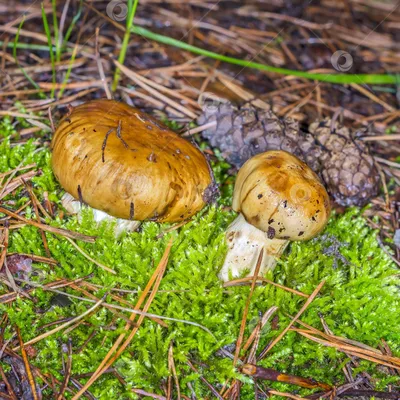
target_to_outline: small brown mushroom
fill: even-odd
[[[210,167],[205,157],[199,149],[148,115],[123,103],[112,100],[95,100],[76,107],[68,116],[61,120],[52,140],[52,165],[55,176],[69,195],[64,196],[64,204],[71,210],[77,212],[83,203],[95,209],[95,217],[98,221],[108,216],[117,217],[124,226],[133,220],[137,221],[150,220],[161,222],[177,222],[190,218],[212,200],[216,191]]]
[[[323,229],[327,222],[330,214],[330,204],[328,194],[315,173],[303,162],[294,156],[284,151],[270,151],[256,155],[246,162],[239,171],[235,185],[233,199],[233,209],[241,213],[227,229],[226,236],[228,251],[224,264],[219,275],[222,280],[226,281],[233,277],[241,276],[248,270],[253,275],[260,250],[264,248],[264,254],[260,272],[263,273],[275,266],[277,257],[280,257],[289,241],[307,240],[315,236]]]

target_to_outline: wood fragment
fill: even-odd
[[[270,368],[266,368],[251,364],[245,364],[242,368],[243,373],[252,377],[275,382],[281,382],[290,384],[298,386],[305,388],[313,389],[318,388],[328,391],[333,388],[329,385],[324,383],[318,382],[313,379],[307,378],[291,375],[285,374]]]

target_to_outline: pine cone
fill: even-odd
[[[270,111],[258,109],[250,105],[245,106],[239,109],[226,101],[215,106],[204,107],[203,113],[197,121],[201,125],[216,121],[216,126],[207,129],[202,133],[203,137],[209,140],[211,146],[218,148],[229,163],[238,168],[250,158],[259,153],[271,150],[284,150],[296,156],[307,163],[324,180],[329,192],[338,204],[345,206],[357,205],[362,206],[366,204],[370,198],[377,194],[379,177],[372,158],[365,143],[352,136],[348,128],[336,124],[331,132],[332,121],[328,119],[310,124],[309,133],[301,131],[297,122],[289,118],[280,118]]]
[[[332,126],[332,121],[328,118],[321,121],[316,121],[310,125],[309,130],[314,136],[316,140],[323,148],[320,158],[322,169],[321,173],[329,192],[338,204],[345,206],[357,205],[362,206],[366,204],[370,198],[377,195],[379,186],[379,175],[372,158],[365,143],[352,136],[349,129],[336,123]]]
[[[217,125],[202,132],[204,138],[208,139],[213,147],[219,148],[222,154],[227,161],[238,168],[246,161],[256,154],[270,150],[284,150],[293,154],[307,163],[314,171],[318,172],[320,168],[319,158],[320,148],[316,145],[312,136],[301,131],[297,121],[289,118],[278,118],[273,112],[254,108],[253,106],[247,105],[239,109],[229,103],[222,103],[217,106],[205,107],[203,113],[197,121],[201,125],[211,122],[216,121]]]

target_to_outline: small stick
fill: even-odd
[[[291,375],[285,374],[270,368],[265,368],[252,364],[245,364],[242,368],[243,373],[252,377],[275,382],[282,382],[302,387],[311,389],[320,388],[326,391],[333,389],[330,385],[323,383],[318,382],[313,379],[307,378]]]
[[[16,327],[17,334],[20,345],[23,361],[27,375],[29,384],[31,388],[32,395],[34,400],[38,400],[38,397],[36,389],[36,384],[31,369],[27,355],[25,347],[27,343],[24,344],[22,339],[21,334],[19,327]]]
[[[66,229],[53,227],[48,225],[36,222],[37,221],[27,219],[5,208],[0,206],[0,212],[18,220],[22,221],[27,224],[34,226],[38,228],[61,236],[70,238],[80,240],[85,242],[94,243],[96,238],[94,236],[90,236],[67,230]]]

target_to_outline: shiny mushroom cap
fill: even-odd
[[[205,157],[200,150],[148,115],[123,103],[112,100],[95,100],[74,108],[70,114],[62,119],[54,135],[52,142],[52,165],[54,173],[63,188],[74,197],[95,209],[103,211],[112,216],[125,219],[144,220],[149,219],[162,222],[170,222],[181,221],[191,217],[212,200],[216,192],[211,170]]]
[[[233,209],[242,213],[248,223],[265,232],[270,239],[307,240],[317,235],[324,227],[328,220],[330,212],[330,203],[328,194],[316,174],[303,162],[291,154],[284,151],[270,151],[254,156],[243,165],[238,174],[234,190]]]

